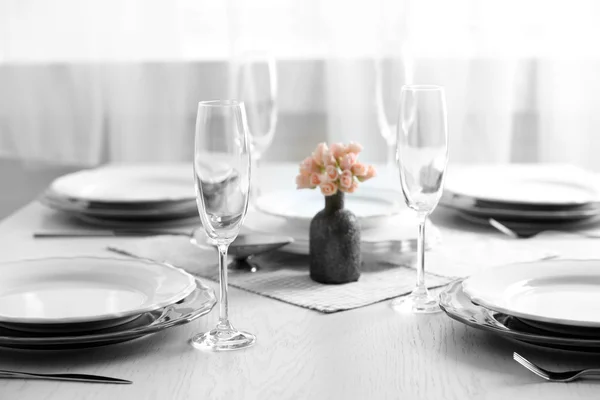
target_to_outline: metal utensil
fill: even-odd
[[[517,353],[515,351],[512,358],[524,367],[540,377],[551,382],[570,382],[584,376],[600,376],[600,369],[588,369],[567,371],[559,372],[549,371],[534,364]]]
[[[245,270],[252,272],[256,272],[260,267],[251,261],[253,257],[260,254],[275,250],[293,242],[293,238],[285,236],[277,236],[258,234],[253,233],[251,234],[241,234],[231,243],[228,253],[234,257],[234,261],[229,264],[229,268]],[[191,243],[202,248],[210,248],[214,247],[207,238],[202,230],[198,229],[192,234]]]
[[[193,231],[170,230],[154,229],[117,229],[115,230],[73,230],[45,231],[35,232],[33,235],[34,238],[70,238],[87,237],[91,238],[96,237],[144,237],[164,235],[170,235],[191,236]]]
[[[250,272],[256,272],[259,268],[251,259],[253,256],[277,249],[293,242],[294,238],[283,236],[272,236],[257,234],[244,234],[238,236],[232,243],[229,248],[229,254],[234,257],[234,261],[228,265],[230,268],[242,270],[246,270]],[[199,227],[189,235],[191,243],[201,248],[209,249],[213,249],[215,246],[208,242],[204,233]],[[135,258],[145,259],[127,251],[122,250],[109,245],[108,250],[119,254]]]
[[[134,382],[127,380],[103,376],[84,374],[51,374],[31,373],[18,371],[0,370],[0,379],[40,379],[49,380],[70,381],[94,383],[127,384],[131,384]]]

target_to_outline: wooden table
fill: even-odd
[[[192,323],[132,342],[92,349],[63,352],[47,352],[0,349],[0,369],[46,372],[75,372],[107,375],[133,380],[133,385],[109,385],[42,381],[0,380],[0,400],[149,399],[358,399],[560,399],[599,398],[600,392],[599,381],[582,381],[566,384],[546,383],[512,361],[512,352],[516,351],[550,368],[566,368],[600,366],[600,356],[547,350],[508,341],[457,323],[443,314],[416,316],[398,315],[390,308],[388,301],[355,310],[326,315],[232,288],[231,293],[231,320],[239,327],[255,333],[259,341],[253,348],[229,353],[205,353],[192,348],[187,341],[194,333],[212,328],[216,321],[216,308],[210,315]],[[47,255],[106,254],[105,246],[118,240],[136,240],[131,238],[33,240],[31,233],[51,216],[52,212],[33,202],[0,223],[1,260]],[[530,243],[558,250],[563,257],[600,258],[599,240],[551,237],[532,239]],[[462,228],[449,216],[440,211],[434,219],[449,239]],[[492,231],[482,230],[481,235],[498,235]],[[216,290],[217,284],[207,282]]]

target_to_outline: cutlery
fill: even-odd
[[[252,258],[259,254],[272,251],[294,242],[293,237],[281,236],[277,236],[251,233],[253,234],[240,234],[231,244],[228,250],[228,254],[234,257],[234,261],[228,265],[231,269],[245,270],[252,272],[256,272],[259,268],[256,264],[252,262]],[[190,241],[193,244],[200,247],[215,247],[209,243],[206,236],[201,229],[197,229],[193,234]]]
[[[530,232],[517,232],[514,230],[507,227],[507,226],[492,218],[491,217],[488,221],[491,226],[510,237],[518,239],[526,239],[534,237],[542,233],[553,232],[557,233],[570,234],[582,236],[590,238],[600,238],[600,233],[587,232],[583,231],[572,231],[550,230],[541,230]]]
[[[34,238],[64,238],[87,237],[93,238],[94,237],[143,237],[165,235],[172,235],[191,236],[194,232],[187,231],[148,229],[119,229],[117,230],[95,230],[47,231],[35,232],[33,235]]]
[[[534,364],[515,352],[512,358],[524,367],[540,377],[551,382],[570,382],[584,376],[600,376],[600,369],[588,369],[567,371],[559,372],[549,371]]]
[[[84,374],[49,374],[33,373],[14,371],[0,370],[0,379],[41,379],[48,380],[71,381],[81,382],[100,383],[125,384],[132,384],[132,381],[116,378]]]
[[[277,249],[293,242],[294,238],[283,236],[273,236],[258,234],[244,234],[239,236],[231,243],[228,254],[234,257],[234,261],[229,264],[229,267],[233,269],[244,270],[251,272],[255,272],[259,269],[257,265],[251,261],[252,257],[256,255]],[[212,248],[215,246],[207,242],[206,237],[202,235],[202,231],[197,229],[190,235],[190,241],[192,244],[202,248]],[[106,248],[112,252],[131,257],[143,259],[143,258],[124,250],[111,246]]]

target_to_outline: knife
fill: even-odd
[[[41,379],[48,380],[71,381],[81,382],[100,383],[125,384],[132,384],[132,381],[116,378],[84,374],[51,374],[31,373],[15,371],[0,370],[0,379]]]
[[[62,238],[85,237],[142,237],[164,235],[173,235],[192,236],[191,232],[171,230],[145,230],[123,229],[121,230],[95,230],[49,231],[35,232],[33,235],[34,238]]]

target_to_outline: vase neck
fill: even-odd
[[[338,191],[335,195],[327,196],[325,196],[325,209],[326,213],[332,213],[338,210],[340,210],[344,208],[344,193],[340,191]]]

